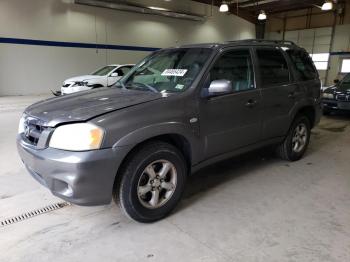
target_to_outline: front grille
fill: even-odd
[[[327,106],[330,107],[337,107],[337,103],[330,102],[327,102],[323,104]]]
[[[339,93],[336,97],[337,100],[342,101],[346,101],[347,100],[346,95],[340,94]]]
[[[43,126],[39,119],[37,119],[29,116],[25,118],[24,125],[24,132],[23,134],[28,143],[29,143],[35,146],[38,144],[40,137],[43,131],[47,129],[47,127]]]
[[[350,101],[350,95],[342,94],[338,94],[336,97],[337,100],[340,101]]]

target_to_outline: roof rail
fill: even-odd
[[[285,40],[274,40],[258,39],[247,39],[245,40],[241,40],[231,41],[227,41],[230,43],[238,43],[242,42],[253,43],[268,43],[281,44],[296,45],[293,41]]]

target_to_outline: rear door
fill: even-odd
[[[259,80],[257,84],[261,87],[262,97],[262,126],[262,138],[265,140],[285,135],[287,132],[291,123],[291,116],[293,109],[296,105],[297,97],[301,95],[302,88],[294,81],[285,55],[279,47],[256,47],[255,53],[258,63]]]
[[[260,90],[256,89],[251,52],[250,48],[234,48],[225,51],[218,57],[211,68],[207,77],[207,86],[202,89],[204,94],[210,83],[215,80],[228,80],[232,82],[232,93],[211,97],[203,97],[200,101],[200,128],[205,147],[204,157],[208,158],[235,150],[236,149],[255,143],[261,138],[261,99]]]

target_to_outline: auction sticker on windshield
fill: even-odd
[[[164,76],[181,76],[181,77],[185,75],[187,71],[187,69],[165,69],[161,75]]]

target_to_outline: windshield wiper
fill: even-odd
[[[130,84],[132,85],[128,84],[126,87],[126,88],[130,87],[133,88],[134,86],[144,88],[142,89],[146,89],[143,87],[145,87],[149,90],[156,93],[159,93],[159,91],[155,88],[147,84],[137,82],[135,83]]]

